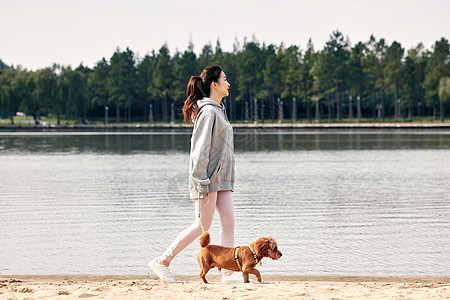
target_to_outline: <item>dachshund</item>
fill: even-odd
[[[258,282],[261,283],[261,277],[260,273],[255,267],[265,256],[275,260],[281,259],[282,254],[278,249],[275,239],[270,236],[265,236],[258,239],[248,246],[238,247],[237,251],[233,248],[216,245],[209,245],[210,241],[210,236],[208,232],[204,232],[200,239],[200,244],[201,248],[197,256],[197,260],[201,271],[199,276],[204,283],[208,283],[205,276],[212,268],[216,267],[220,270],[225,269],[238,272],[242,270],[243,274],[244,283],[249,283],[249,273],[254,274],[256,277]],[[235,259],[235,253],[237,253],[237,259]]]

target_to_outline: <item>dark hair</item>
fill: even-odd
[[[195,121],[197,119],[199,110],[196,101],[202,99],[205,97],[209,97],[210,93],[210,87],[212,82],[218,82],[220,75],[223,70],[220,66],[208,66],[201,72],[200,76],[192,76],[189,81],[186,92],[187,98],[184,103],[183,110],[183,114],[185,123],[187,123],[188,117],[191,121]]]

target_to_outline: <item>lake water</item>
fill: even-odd
[[[234,196],[236,222],[236,245],[246,245],[263,235],[272,234],[284,256],[278,261],[264,259],[260,271],[264,274],[332,275],[395,275],[450,276],[450,131],[402,130],[296,130],[235,130],[236,166],[236,182]],[[94,132],[0,132],[0,274],[146,274],[148,260],[161,253],[178,233],[194,221],[194,202],[188,198],[187,178],[188,174],[190,130],[170,130],[166,131]],[[174,274],[195,275],[200,272],[195,258],[200,245],[195,241],[175,258],[172,264]],[[210,231],[213,243],[219,243],[220,226],[216,215]]]

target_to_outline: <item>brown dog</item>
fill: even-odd
[[[276,241],[270,236],[261,237],[249,246],[243,246],[238,248],[238,255],[239,267],[235,257],[235,248],[226,247],[217,245],[209,245],[210,241],[210,236],[208,232],[204,232],[200,239],[201,248],[197,256],[198,263],[201,270],[199,276],[203,281],[204,283],[208,283],[205,277],[209,270],[216,267],[220,270],[225,269],[238,272],[243,271],[243,278],[245,283],[249,283],[249,273],[254,274],[257,278],[258,282],[261,282],[261,277],[260,273],[255,267],[257,263],[264,257],[268,257],[274,260],[278,260],[283,254],[278,250]],[[256,253],[256,260],[251,250],[252,249]]]

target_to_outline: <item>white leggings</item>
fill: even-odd
[[[200,201],[201,212],[200,217],[201,223],[206,231],[208,231],[212,223],[215,210],[218,212],[221,225],[221,245],[228,247],[234,247],[234,212],[231,191],[219,191],[207,193],[207,195],[199,200],[195,199],[195,205],[196,219],[194,223],[180,233],[161,256],[159,257],[160,263],[165,262],[170,263],[177,254],[190,244],[202,234],[202,230],[198,221],[198,201]],[[210,202],[206,205],[208,201]]]

